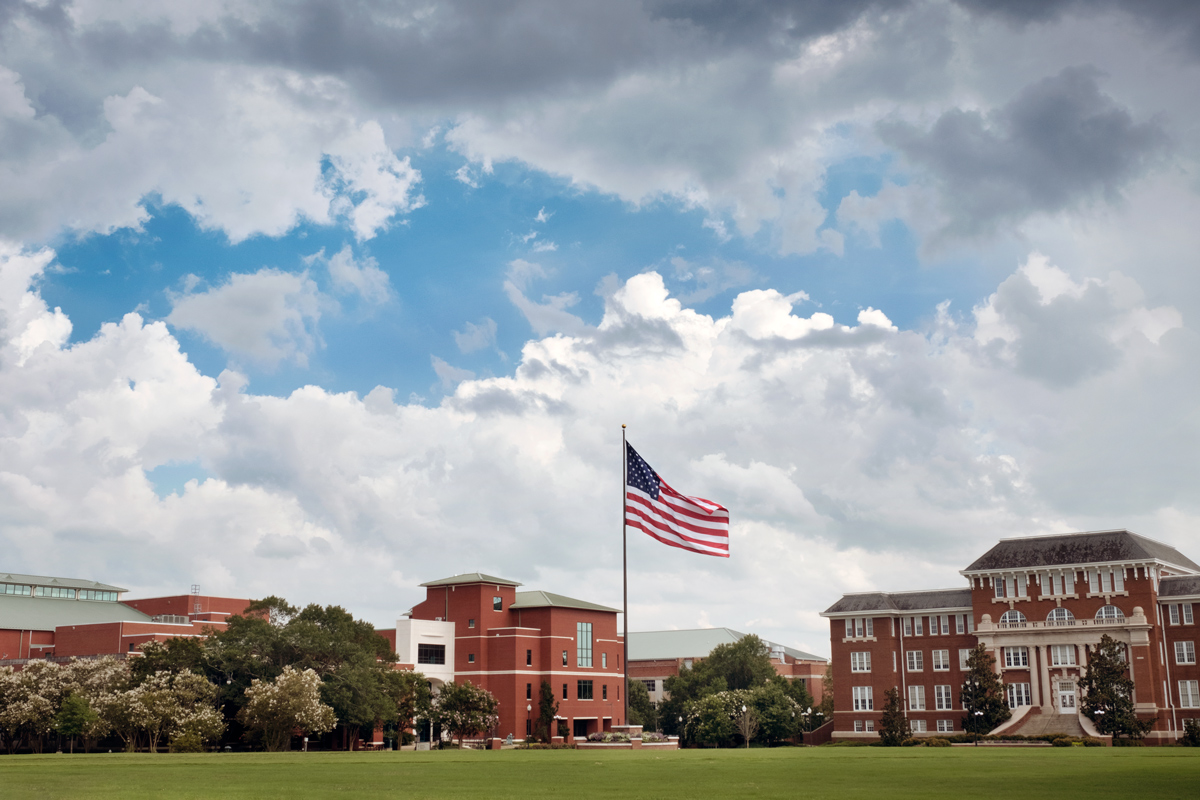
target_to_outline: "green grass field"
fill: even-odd
[[[1200,749],[1174,748],[919,749],[909,748],[785,748],[742,750],[692,750],[650,753],[578,751],[432,752],[273,754],[0,756],[0,798],[296,798],[356,795],[361,797],[456,798],[687,797],[773,797],[902,799],[907,798],[1005,798],[1028,794],[1056,798],[1171,800],[1200,798]]]

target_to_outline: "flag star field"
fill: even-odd
[[[431,2],[12,0],[0,9],[0,570],[101,580],[143,595],[186,592],[335,604],[385,627],[421,598],[419,583],[475,570],[606,605],[620,605],[624,496],[621,424],[660,474],[703,514],[728,513],[718,559],[629,532],[630,630],[727,626],[810,652],[829,653],[829,628],[818,614],[844,592],[963,586],[958,570],[1001,537],[1124,527],[1188,551],[1200,522],[1200,263],[1200,6],[1186,3],[1056,0],[1031,5],[976,0]]]

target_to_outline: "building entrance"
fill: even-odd
[[[1059,713],[1064,714],[1076,714],[1076,694],[1074,681],[1064,681],[1058,683]]]

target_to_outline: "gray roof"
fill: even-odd
[[[1177,597],[1200,596],[1200,576],[1173,576],[1164,578],[1160,581],[1159,592],[1160,599]]]
[[[65,599],[0,595],[0,629],[52,631],[61,626],[126,621],[135,622],[152,622],[150,616],[118,602],[88,601]]]
[[[1200,567],[1173,547],[1122,529],[1118,530],[1075,533],[1007,539],[1002,540],[962,572],[966,573],[1010,569],[1022,569],[1095,563],[1161,561],[1191,571],[1200,572]]]
[[[903,612],[971,608],[971,588],[929,590],[905,592],[873,592],[849,594],[845,595],[822,613],[826,615],[881,611],[886,612]]]
[[[618,609],[543,591],[525,591],[516,593],[514,602],[508,608],[515,609],[547,607],[559,607],[620,613]]]
[[[728,628],[716,628],[638,632],[629,632],[629,661],[689,658],[703,658],[709,655],[716,646],[723,644],[733,644],[747,635]],[[796,659],[820,661],[828,661],[823,657],[788,647],[783,646],[784,652]],[[767,641],[768,646],[781,646]]]
[[[59,587],[81,589],[87,589],[116,592],[125,592],[129,590],[122,588],[88,580],[47,576],[28,575],[15,573],[2,573],[0,577],[0,583],[53,587]]]
[[[517,587],[522,583],[477,572],[463,574],[419,584],[423,587],[458,585],[478,583]]]

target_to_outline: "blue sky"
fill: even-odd
[[[67,0],[51,15],[37,3],[13,2],[0,20],[0,543],[10,571],[97,578],[142,593],[177,593],[195,582],[211,593],[340,604],[382,626],[420,599],[419,582],[479,570],[610,605],[620,599],[616,442],[623,422],[644,457],[675,486],[731,508],[732,558],[704,559],[631,540],[633,629],[727,626],[816,653],[828,651],[829,628],[818,614],[844,592],[961,586],[959,570],[1001,537],[1125,526],[1189,551],[1199,519],[1200,433],[1192,399],[1200,392],[1200,195],[1200,12],[1185,4],[1051,2],[1032,6],[941,0],[658,3],[652,0],[389,3],[179,0],[158,6]]]

